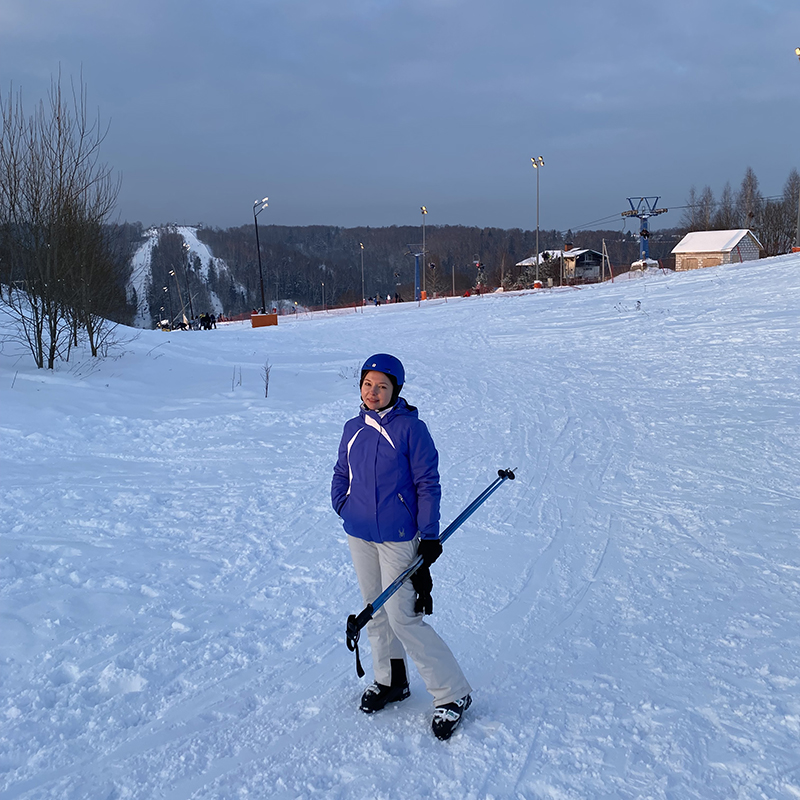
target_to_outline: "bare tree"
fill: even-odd
[[[782,197],[777,200],[769,200],[765,203],[758,232],[761,243],[767,256],[777,255],[790,252],[796,239],[798,219],[798,205],[800,201],[800,174],[793,168],[785,184]]]
[[[679,224],[681,228],[688,233],[695,231],[702,230],[698,220],[698,200],[696,190],[694,184],[690,188],[684,211]]]
[[[271,370],[272,366],[267,360],[262,368],[261,373],[265,386],[265,398],[268,398],[269,387]]]
[[[752,168],[748,166],[737,197],[736,206],[739,219],[739,228],[755,229],[759,227],[764,206],[764,200],[759,188],[759,182]]]
[[[790,221],[785,214],[786,208],[782,202],[770,200],[765,203],[761,218],[761,223],[758,233],[758,238],[764,249],[764,256],[772,256],[784,253],[791,248],[791,236],[786,234],[791,232]]]
[[[66,358],[80,331],[88,331],[93,355],[98,354],[99,315],[108,311],[114,294],[114,257],[102,230],[114,207],[119,188],[108,167],[99,161],[99,150],[107,132],[98,121],[90,121],[84,83],[71,84],[70,97],[64,95],[60,75],[52,80],[47,99],[39,103],[31,117],[25,115],[21,91],[0,100],[0,252],[7,265],[4,271],[9,284],[8,303],[38,367],[52,369],[57,358]]]
[[[709,186],[705,186],[700,195],[697,202],[698,206],[697,210],[698,222],[700,226],[699,230],[712,230],[714,212],[716,203],[715,202],[713,192]]]
[[[736,208],[736,198],[729,182],[726,182],[724,187],[715,213],[713,219],[713,228],[717,230],[728,230],[738,228],[738,218]]]
[[[790,251],[792,244],[800,248],[800,174],[796,168],[793,168],[790,173],[784,186],[783,195],[783,201],[788,219],[791,220],[791,231],[786,251]]]

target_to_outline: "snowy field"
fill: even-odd
[[[368,308],[365,313],[307,315],[261,330],[235,324],[208,332],[120,331],[123,343],[112,358],[39,372],[7,343],[0,358],[0,687],[0,799],[5,800],[186,800],[286,798],[523,798],[527,800],[800,798],[800,256],[680,274],[654,274],[595,287]],[[453,739],[440,743],[430,734],[431,701],[412,667],[410,700],[368,718],[356,706],[370,675],[367,637],[362,639],[367,679],[359,680],[344,641],[346,617],[362,608],[342,529],[329,504],[330,477],[342,426],[358,410],[357,367],[372,351],[392,351],[407,365],[406,398],[419,407],[440,449],[445,524],[507,466],[518,471],[451,539],[434,568],[434,624],[455,651],[475,691],[473,705]],[[268,399],[260,371],[272,365]]]

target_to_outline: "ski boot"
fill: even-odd
[[[434,713],[432,724],[432,729],[435,736],[441,740],[445,740],[449,739],[460,723],[463,713],[468,709],[471,704],[471,696],[467,695],[459,700],[436,707]]]
[[[391,685],[387,686],[376,682],[372,683],[364,692],[361,699],[360,708],[364,713],[371,714],[383,709],[389,703],[402,701],[410,696],[410,691],[404,661],[400,659],[391,659]]]

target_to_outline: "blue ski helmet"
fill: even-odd
[[[376,371],[381,372],[389,376],[393,381],[397,387],[402,387],[405,381],[404,369],[402,364],[399,359],[391,355],[382,353],[373,355],[367,359],[362,367],[361,376],[362,381],[365,374],[370,371]]]
[[[393,391],[388,407],[392,406],[396,403],[405,380],[405,375],[403,366],[399,359],[389,354],[375,354],[366,360],[362,368],[359,386],[360,389],[366,375],[370,371],[377,371],[386,374],[389,378],[393,386]]]

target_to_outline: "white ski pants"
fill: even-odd
[[[471,688],[450,649],[432,627],[425,622],[422,614],[415,613],[414,608],[416,594],[409,578],[374,616],[366,627],[371,649],[375,680],[382,685],[391,685],[391,659],[402,659],[407,664],[406,653],[411,657],[436,705],[453,702],[470,693]],[[347,535],[348,541],[360,588],[365,604],[374,601],[416,557],[418,541],[375,543]]]

